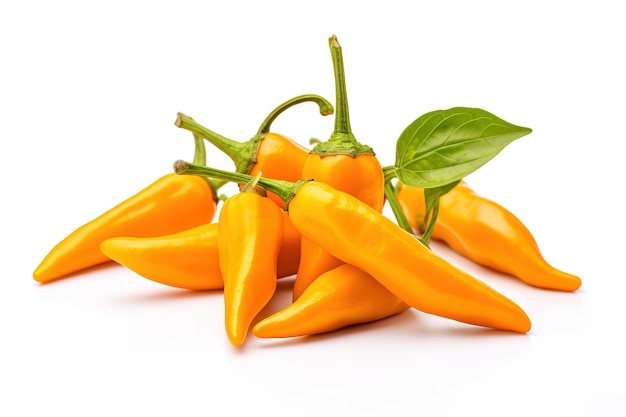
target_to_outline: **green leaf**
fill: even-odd
[[[511,124],[484,110],[476,108],[455,107],[447,110],[438,110],[424,114],[409,125],[402,133],[397,141],[395,166],[398,179],[403,183],[414,187],[431,188],[442,186],[461,179],[479,168],[494,157],[505,147],[514,140],[531,133],[532,129]]]
[[[425,207],[424,230],[420,240],[427,246],[429,246],[430,238],[438,216],[439,204],[440,197],[442,196],[451,190],[458,184],[460,180],[458,180],[451,183],[438,187],[424,189]]]

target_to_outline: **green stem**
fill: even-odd
[[[391,181],[386,181],[384,190],[386,199],[389,203],[393,213],[397,221],[399,226],[410,234],[414,234],[413,230],[411,226],[403,212],[397,200],[396,195],[396,190]]]
[[[196,165],[182,160],[179,160],[174,163],[174,171],[179,175],[199,175],[241,184],[246,184],[253,180],[253,176],[237,172],[224,171],[219,169],[203,166]],[[291,182],[260,177],[257,184],[267,190],[276,194],[288,205],[290,200],[292,199],[300,185],[307,182],[306,180],[301,180],[297,182]]]
[[[193,163],[197,165],[206,165],[206,150],[203,138],[193,132],[195,146]],[[214,201],[219,201],[219,198],[217,194],[217,190],[226,183],[225,181],[215,180],[205,177],[205,178],[213,192]]]
[[[312,149],[312,153],[320,156],[335,155],[347,155],[355,157],[366,154],[375,155],[372,148],[358,142],[353,134],[351,129],[344,67],[342,49],[335,35],[332,35],[329,39],[329,44],[333,65],[335,80],[336,107],[334,131],[328,141],[318,144]]]
[[[436,224],[438,216],[441,197],[450,191],[458,184],[460,180],[458,180],[439,187],[424,189],[424,198],[425,206],[424,225],[421,240],[426,246],[429,246],[430,238]]]
[[[252,180],[245,184],[245,185],[241,190],[241,192],[246,193],[252,192],[257,194],[263,197],[267,197],[266,189],[258,185],[258,182],[261,177],[262,173],[259,171],[253,178]]]
[[[334,109],[331,103],[321,96],[310,94],[306,94],[295,97],[281,104],[270,113],[262,123],[257,132],[257,135],[263,135],[270,132],[271,125],[276,118],[287,109],[297,104],[310,101],[316,103],[319,107],[320,113],[323,117],[334,113]]]
[[[193,163],[197,165],[206,165],[206,150],[203,139],[197,134],[193,133],[195,147]]]
[[[329,39],[329,45],[331,53],[335,78],[336,110],[334,131],[329,141],[337,140],[342,141],[356,141],[351,129],[348,104],[344,65],[342,51],[341,47],[336,36],[332,35]]]
[[[243,145],[243,143],[229,139],[201,125],[191,118],[181,113],[178,113],[175,123],[176,126],[190,131],[195,134],[207,140],[217,147],[232,159],[240,152]]]
[[[397,174],[396,167],[394,166],[385,166],[387,167],[383,167],[383,171],[384,179],[385,183],[389,182],[395,178],[397,178]]]
[[[425,246],[429,247],[430,238],[435,226],[438,215],[439,207],[439,202],[437,201],[433,207],[430,213],[426,213],[425,221],[427,225],[420,239]]]
[[[191,118],[181,113],[178,113],[175,125],[180,128],[186,129],[208,141],[219,149],[232,159],[238,172],[248,173],[256,161],[257,150],[262,137],[258,135],[246,142],[238,142],[227,138],[201,125]]]
[[[246,183],[244,187],[242,188],[241,192],[254,192],[257,187],[259,179],[261,178],[262,173],[258,172],[250,181]]]

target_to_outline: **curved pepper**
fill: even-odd
[[[254,318],[267,304],[275,293],[277,276],[277,261],[283,234],[283,211],[268,198],[244,188],[243,191],[229,198],[224,204],[221,210],[218,225],[218,243],[219,263],[224,282],[225,327],[231,345],[239,346],[244,343],[250,326]]]
[[[517,304],[476,278],[449,263],[422,244],[414,235],[405,231],[377,210],[348,194],[335,189],[329,185],[315,181],[300,181],[296,183],[260,178],[259,184],[281,196],[287,205],[289,216],[297,230],[305,237],[342,261],[357,267],[373,277],[397,297],[410,306],[424,312],[470,324],[523,333],[529,332],[531,326],[530,319]],[[202,175],[240,183],[251,180],[249,176],[177,161],[173,167],[178,174]]]
[[[211,222],[216,212],[216,202],[212,188],[204,178],[185,178],[171,174],[167,174],[133,196],[94,219],[78,228],[56,245],[47,255],[33,273],[33,279],[43,283],[48,282],[111,260],[100,251],[100,244],[106,239],[118,236],[130,236],[143,237],[158,236],[183,230],[199,225]]]
[[[101,243],[106,239],[119,236],[150,237],[183,231],[192,227],[211,222],[216,212],[217,202],[216,190],[221,185],[205,178],[184,178],[171,173],[163,176],[136,194],[75,230],[55,246],[45,257],[33,273],[33,278],[42,283],[53,281],[90,267],[110,261],[100,250]],[[204,145],[200,137],[194,136],[195,144],[194,163],[205,163],[206,159]]]
[[[371,148],[358,142],[352,133],[350,123],[342,53],[337,37],[333,35],[329,40],[335,76],[336,104],[335,129],[329,140],[314,147],[306,160],[302,170],[302,179],[312,179],[332,185],[336,189],[352,195],[381,212],[384,204],[384,177],[382,167]],[[303,237],[301,261],[292,292],[294,300],[321,274],[337,267],[343,263],[308,239]]]
[[[163,236],[147,238],[118,237],[105,240],[99,248],[106,256],[143,277],[168,286],[191,290],[220,290],[224,288],[224,282],[219,268],[218,245],[218,223],[209,223],[177,233]],[[297,271],[300,255],[300,235],[292,224],[286,212],[283,212],[283,236],[277,263],[277,274],[279,278],[293,276]]]
[[[392,316],[407,310],[409,306],[392,294],[376,280],[361,270],[349,264],[344,264],[321,275],[308,286],[297,300],[284,309],[264,319],[255,325],[253,329],[254,335],[261,338],[280,338],[310,335],[333,331],[351,325],[366,323]]]
[[[579,277],[559,270],[550,265],[543,257],[534,237],[524,224],[510,211],[498,204],[477,194],[463,181],[440,198],[438,215],[432,235],[433,239],[443,241],[458,253],[479,264],[518,278],[527,284],[540,288],[563,291],[576,291],[583,283]],[[397,199],[404,213],[412,227],[417,230],[422,229],[425,212],[424,194],[423,189],[400,185],[397,194]]]
[[[296,181],[301,178],[302,168],[309,154],[309,150],[290,139],[280,134],[269,132],[271,123],[285,110],[293,105],[308,101],[312,101],[319,105],[321,115],[325,116],[333,113],[333,106],[325,99],[316,95],[302,95],[287,101],[273,110],[260,126],[256,135],[246,142],[239,142],[229,139],[214,132],[196,122],[192,118],[179,113],[175,123],[178,127],[186,129],[204,138],[221,150],[234,161],[237,172],[254,176],[261,171],[265,177],[292,181]],[[285,207],[284,203],[279,197],[272,193],[268,193],[268,197],[281,207]]]

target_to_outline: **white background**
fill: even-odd
[[[2,2],[0,9],[0,141],[2,160],[0,315],[0,416],[272,415],[281,416],[355,415],[626,416],[624,400],[626,292],[622,156],[625,112],[624,19],[619,2],[599,1],[348,2],[320,0],[306,3],[282,1]],[[507,207],[529,226],[549,263],[583,278],[583,288],[572,294],[539,290],[474,265],[437,244],[433,249],[519,303],[531,317],[534,326],[527,336],[484,330],[411,311],[390,319],[321,336],[290,340],[261,340],[250,337],[241,350],[229,345],[224,332],[221,294],[179,291],[148,281],[116,265],[44,286],[36,283],[31,274],[48,250],[70,232],[168,172],[176,158],[191,159],[193,146],[189,133],[173,126],[177,111],[184,112],[209,128],[235,140],[248,140],[271,109],[290,97],[312,92],[334,100],[332,65],[326,39],[334,32],[343,46],[353,131],[359,140],[374,147],[383,165],[394,164],[395,141],[406,125],[425,112],[457,106],[481,107],[515,124],[531,127],[534,133],[515,142],[467,180],[475,190]],[[313,104],[303,104],[282,115],[272,128],[306,145],[310,136],[325,139],[332,133],[333,119],[319,117]],[[284,281],[267,313],[283,307],[289,300],[289,281]],[[232,170],[230,161],[209,147],[209,164]]]

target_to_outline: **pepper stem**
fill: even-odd
[[[195,133],[193,133],[195,147],[193,163],[197,165],[206,165],[206,150],[203,139]]]
[[[427,214],[424,220],[426,225],[425,230],[424,230],[420,239],[425,246],[429,247],[431,235],[434,229],[438,215],[439,209],[439,201],[437,200],[435,204],[430,213]]]
[[[396,168],[395,166],[384,166],[383,169],[384,180],[385,182],[386,183],[397,177],[397,173]]]
[[[258,182],[262,175],[262,171],[259,171],[248,183],[247,182],[241,191],[242,192],[251,192],[256,193],[264,197],[267,196],[266,190],[262,187],[258,186]]]
[[[174,170],[177,175],[199,175],[241,184],[246,184],[253,180],[253,176],[237,172],[224,171],[219,169],[203,166],[196,165],[182,160],[179,160],[174,163]],[[307,180],[302,180],[295,182],[291,182],[260,177],[258,177],[258,184],[265,189],[278,195],[286,204],[288,209],[288,204],[295,194],[300,185],[307,182]]]
[[[390,205],[390,206],[399,226],[410,234],[414,234],[413,230],[408,220],[404,214],[397,200],[396,195],[396,189],[390,180],[385,181],[385,185],[384,190],[385,196]]]
[[[238,142],[227,138],[199,124],[192,118],[181,113],[178,113],[175,125],[180,128],[186,129],[208,141],[219,149],[232,159],[238,172],[248,173],[256,161],[256,155],[262,136],[257,135],[246,142]]]
[[[203,139],[199,136],[193,132],[195,146],[193,163],[197,165],[206,165],[206,150]],[[219,201],[219,198],[217,194],[217,190],[226,183],[225,181],[215,180],[205,177],[205,179],[208,183],[213,193],[213,198],[215,202]]]
[[[335,34],[329,38],[329,45],[331,53],[334,70],[335,82],[336,105],[337,109],[335,119],[335,129],[329,141],[339,140],[342,141],[356,141],[351,129],[347,96],[347,91],[345,78],[345,74],[342,49]]]
[[[383,167],[384,181],[384,191],[385,197],[389,203],[393,213],[399,226],[406,231],[412,234],[414,234],[413,230],[408,220],[404,214],[400,206],[396,196],[397,192],[397,187],[393,185],[392,180],[397,177],[395,166],[387,166]]]
[[[352,132],[350,123],[348,102],[342,51],[342,49],[335,35],[332,35],[329,39],[329,45],[334,69],[336,102],[335,121],[334,131],[327,141],[318,144],[312,149],[312,153],[320,156],[335,155],[347,155],[355,157],[366,154],[375,155],[372,148],[358,142]]]
[[[332,104],[322,97],[314,94],[308,94],[295,97],[281,104],[271,112],[261,124],[257,132],[257,135],[263,135],[270,132],[271,125],[276,118],[287,109],[297,104],[310,101],[316,103],[319,107],[320,113],[323,117],[334,113],[334,109]]]

